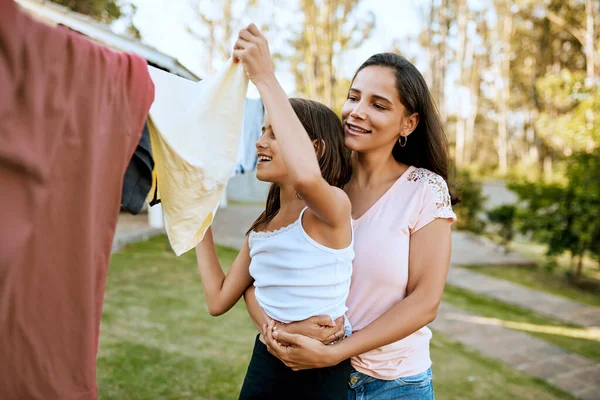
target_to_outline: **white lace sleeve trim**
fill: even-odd
[[[411,172],[407,179],[409,182],[423,182],[434,192],[436,208],[435,218],[447,218],[456,219],[456,216],[452,209],[451,203],[451,199],[446,181],[440,176],[424,168],[417,168]]]

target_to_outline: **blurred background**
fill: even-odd
[[[432,347],[438,399],[600,399],[600,2],[596,0],[218,0],[16,0],[20,5],[45,22],[64,25],[109,46],[143,55],[150,64],[194,81],[213,74],[229,57],[238,30],[253,21],[269,38],[278,76],[289,95],[319,100],[340,112],[355,69],[374,52],[394,51],[410,59],[423,73],[439,108],[449,139],[452,158],[451,187],[463,197],[455,209],[460,220],[455,224],[452,266],[438,319],[432,326],[435,332]],[[207,317],[193,255],[174,257],[162,232],[146,216],[121,216],[108,280],[98,370],[101,397],[119,399],[235,399],[247,365],[255,332],[242,303],[221,319]],[[249,174],[233,177],[214,227],[223,265],[231,262],[248,226],[261,209],[266,187]],[[251,87],[249,97],[259,96]]]

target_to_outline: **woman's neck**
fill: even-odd
[[[352,161],[353,165],[352,181],[361,188],[377,187],[384,182],[396,179],[405,172],[408,166],[395,160],[391,152],[387,151],[383,152],[370,152],[364,153],[354,152]]]

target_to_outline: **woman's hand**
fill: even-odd
[[[241,62],[244,67],[249,78],[255,85],[268,81],[275,78],[273,62],[269,49],[268,41],[254,24],[250,24],[249,26],[241,30],[234,46],[233,57],[234,62]]]
[[[309,337],[319,341],[324,344],[329,344],[343,339],[345,333],[344,322],[344,315],[334,321],[327,315],[315,316],[302,321],[294,322],[287,324],[275,323],[274,330],[283,331],[287,333],[301,335]],[[279,343],[286,345],[283,339],[279,339]]]
[[[315,339],[301,335],[288,333],[274,328],[275,324],[272,322],[268,325],[263,325],[263,336],[269,352],[278,358],[294,371],[317,368],[322,368],[335,365],[342,361],[336,351],[336,345],[326,345]],[[288,346],[281,343],[288,343]]]

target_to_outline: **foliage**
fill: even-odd
[[[536,84],[536,88],[543,110],[540,114],[536,123],[537,129],[546,143],[560,150],[563,154],[568,156],[574,151],[588,151],[600,145],[600,119],[595,115],[600,108],[600,86],[586,88],[584,83],[586,74],[582,71],[572,71],[565,69],[559,73],[547,75],[539,79]]]
[[[300,96],[321,102],[338,111],[346,97],[348,87],[347,80],[342,79],[339,72],[342,55],[349,50],[356,48],[369,38],[375,25],[375,14],[369,13],[363,17],[355,13],[361,0],[341,0],[337,1],[313,0],[300,0],[299,5],[299,12],[302,22],[290,43],[293,49],[290,60],[292,72],[296,82],[296,92]]]
[[[483,2],[436,0],[427,0],[419,4],[422,28],[419,35],[409,38],[422,48],[412,53],[426,66],[423,71],[447,129],[453,154],[459,168],[467,167],[490,171],[490,166],[499,176],[507,176],[516,167],[530,177],[543,176],[548,180],[561,173],[559,161],[575,152],[588,151],[600,145],[600,121],[595,114],[600,107],[600,13],[597,1],[589,0],[487,0]]]
[[[266,5],[257,0],[225,0],[217,2],[206,0],[189,0],[190,7],[196,16],[192,24],[187,26],[188,33],[198,39],[205,51],[205,73],[210,76],[215,73],[219,65],[230,57],[233,49],[231,41],[238,32],[234,31],[242,28],[242,21],[247,18],[248,13],[256,12],[261,5],[266,9]],[[259,25],[259,29],[265,34],[275,24],[265,25]]]
[[[452,191],[459,195],[461,200],[459,204],[455,206],[455,210],[457,217],[456,227],[459,229],[468,230],[477,233],[483,232],[485,225],[482,215],[486,198],[482,193],[482,186],[481,182],[476,180],[472,177],[471,173],[466,170],[460,170],[455,173],[451,181]]]
[[[487,216],[489,221],[497,224],[500,226],[500,234],[502,238],[502,242],[505,246],[510,243],[514,236],[514,225],[516,213],[516,206],[512,205],[501,205],[487,212]]]
[[[529,233],[533,239],[539,242],[548,244],[547,256],[556,256],[568,251],[572,257],[572,268],[569,274],[576,277],[581,277],[583,257],[588,251],[596,258],[600,257],[600,190],[600,148],[591,153],[578,153],[569,158],[567,170],[568,183],[564,185],[536,183],[512,184],[508,187],[517,193],[523,205],[518,212],[518,217],[520,228],[523,233]]]
[[[134,39],[141,39],[141,35],[139,31],[132,21],[137,9],[135,4],[119,0],[49,0],[55,3],[67,7],[76,12],[87,15],[96,20],[103,23],[108,24],[120,19],[125,22],[125,34]]]
[[[50,0],[53,2],[67,7],[76,12],[87,15],[101,22],[110,23],[120,18],[122,14],[119,0]]]

